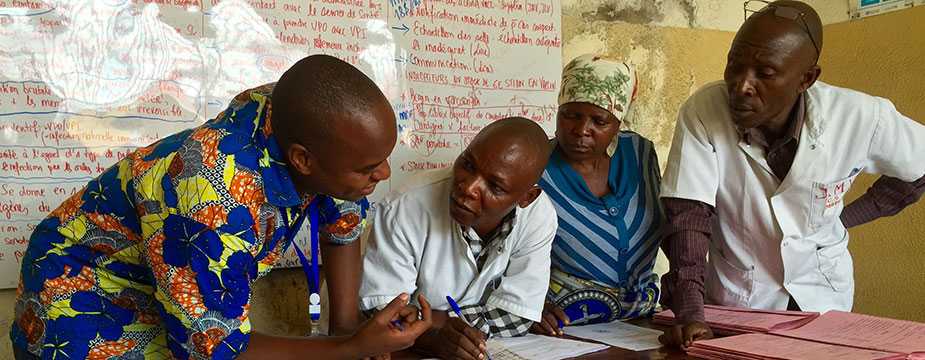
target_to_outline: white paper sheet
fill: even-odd
[[[570,326],[564,328],[564,332],[569,335],[579,338],[597,341],[617,347],[634,351],[642,351],[660,348],[662,346],[658,340],[658,336],[663,333],[660,331],[637,326],[618,321],[614,322],[583,326]]]
[[[522,359],[537,360],[557,360],[571,358],[606,349],[607,345],[586,342],[531,334],[526,336],[513,338],[493,339],[488,341],[489,352],[492,356],[492,360],[518,360]],[[512,357],[504,351],[512,352],[517,357]]]
[[[526,360],[526,359],[518,355],[506,347],[504,345],[501,341],[492,340],[487,342],[488,352],[490,356],[490,360]]]

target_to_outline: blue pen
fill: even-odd
[[[455,300],[450,296],[448,295],[446,299],[451,308],[462,321],[467,325],[474,328],[474,326],[462,315],[461,310],[459,306]],[[490,354],[486,354],[488,355],[488,360],[492,359]]]
[[[403,331],[404,329],[402,325],[400,320],[394,320],[390,322],[392,323],[391,324],[396,327],[399,331]]]
[[[446,299],[449,304],[451,308],[463,322],[465,322],[468,326],[473,327],[473,325],[462,315],[461,310],[459,306],[456,302],[451,296],[447,296]]]

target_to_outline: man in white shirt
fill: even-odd
[[[771,3],[748,1],[745,8],[754,12],[739,30],[729,52],[723,81],[707,85],[691,96],[680,111],[661,191],[669,223],[663,245],[670,262],[670,272],[663,277],[663,304],[672,308],[677,316],[677,325],[666,333],[665,342],[688,347],[692,341],[712,336],[703,316],[703,303],[776,310],[851,311],[854,289],[852,258],[848,251],[848,227],[894,214],[920,198],[925,187],[925,126],[901,114],[888,100],[816,81],[822,71],[816,62],[823,47],[821,22],[815,11],[803,2],[784,0]],[[844,207],[844,196],[860,172],[884,175],[858,200]]]
[[[371,221],[372,231],[364,262],[364,276],[360,291],[361,308],[367,312],[379,309],[400,293],[421,294],[433,305],[433,328],[415,343],[416,350],[443,358],[480,359],[486,355],[484,339],[491,336],[517,336],[526,333],[533,322],[540,319],[549,278],[551,244],[557,227],[556,213],[550,201],[537,185],[548,158],[550,150],[545,132],[534,122],[523,118],[505,118],[486,126],[456,160],[452,169],[419,176],[433,180],[378,202]],[[459,303],[464,319],[458,318],[447,303],[447,295]]]

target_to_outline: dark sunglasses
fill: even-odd
[[[746,20],[753,13],[761,13],[767,11],[773,11],[773,15],[790,20],[796,21],[802,25],[805,32],[811,41],[817,54],[816,60],[817,62],[820,55],[820,51],[805,19],[806,14],[798,9],[791,7],[776,5],[764,0],[749,0],[744,2],[743,6],[744,10],[744,15]]]

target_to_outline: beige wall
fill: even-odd
[[[825,47],[821,63],[824,81],[890,99],[903,114],[925,124],[925,6],[825,27]],[[891,218],[886,218],[851,230],[850,250],[855,260],[856,293],[855,311],[877,315],[925,322],[925,201],[906,209],[903,213]],[[876,177],[865,176],[854,184],[849,201],[863,193]]]

